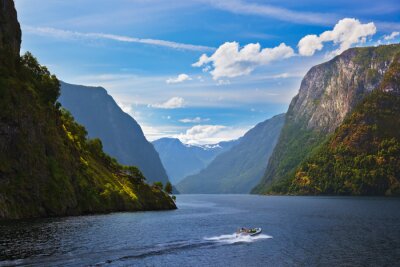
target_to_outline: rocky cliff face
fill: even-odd
[[[14,2],[11,0],[0,0],[0,49],[8,49],[18,56],[20,50],[21,38],[21,32],[19,23],[17,19],[17,14],[14,6]]]
[[[394,54],[392,50],[400,50],[399,46],[393,45],[377,48],[358,48],[350,49],[326,63],[311,68],[302,81],[298,95],[291,102],[288,113],[288,120],[296,122],[301,122],[309,129],[313,129],[327,133],[333,132],[357,103],[368,93],[374,89],[379,85],[391,62]]]
[[[400,95],[400,53],[398,53],[394,61],[391,65],[387,73],[386,73],[380,88],[383,92],[388,92],[392,93],[396,95]]]
[[[396,60],[392,63],[384,78],[381,86],[366,97],[355,108],[327,141],[323,144],[304,162],[297,169],[286,192],[293,194],[325,194],[356,195],[400,195],[400,97],[399,92],[400,52]]]
[[[284,185],[288,178],[293,175],[295,168],[331,133],[341,124],[346,116],[360,101],[381,83],[395,55],[400,49],[400,44],[375,47],[357,48],[349,49],[330,61],[314,67],[307,73],[302,82],[298,95],[293,98],[288,110],[284,127],[277,145],[268,163],[267,170],[261,183],[252,191],[258,193],[269,191],[273,182],[279,187]]]

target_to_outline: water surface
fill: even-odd
[[[278,266],[313,266],[317,265],[340,266],[394,266],[400,263],[400,199],[376,198],[318,197],[271,197],[247,195],[177,195],[178,210],[158,212],[118,213],[103,215],[58,218],[0,223],[0,265],[75,266],[107,265],[116,266]],[[240,226],[263,227],[263,234],[255,237],[236,237],[235,230]]]

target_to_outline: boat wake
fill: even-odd
[[[273,238],[272,236],[261,234],[255,236],[245,235],[238,235],[235,233],[233,234],[223,235],[211,237],[205,237],[204,240],[209,241],[228,244],[243,243],[249,243],[254,242],[258,240],[265,239],[269,239]]]
[[[5,266],[28,265],[56,265],[73,266],[77,265],[94,266],[101,266],[119,262],[130,262],[134,263],[137,260],[149,257],[162,255],[176,252],[181,250],[185,250],[197,248],[210,248],[227,245],[242,243],[249,243],[264,239],[270,239],[272,236],[261,234],[254,236],[234,234],[229,234],[207,237],[201,239],[179,240],[139,248],[129,248],[92,252],[89,254],[74,255],[74,256],[65,255],[56,257],[50,257],[30,259],[25,259],[20,262],[14,261],[6,263]],[[91,262],[79,262],[79,259],[97,259],[95,265]],[[4,264],[6,262],[0,262],[0,265]]]
[[[138,251],[134,254],[124,256],[114,260],[108,261],[105,263],[109,263],[117,261],[124,261],[144,258],[152,256],[165,254],[172,253],[177,251],[182,250],[197,248],[209,248],[219,246],[235,244],[242,243],[249,243],[264,239],[269,239],[273,238],[272,236],[261,234],[255,236],[243,235],[238,235],[235,233],[231,234],[227,234],[217,236],[205,237],[202,239],[198,239],[175,241],[169,242],[155,245],[155,246],[144,248],[143,251]],[[102,265],[100,262],[95,265]]]

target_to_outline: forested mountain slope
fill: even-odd
[[[378,87],[394,58],[400,50],[400,44],[374,47],[352,48],[329,61],[311,68],[302,81],[299,92],[293,99],[289,107],[286,118],[279,140],[269,161],[266,171],[260,183],[253,189],[254,193],[278,192],[287,188],[298,166],[320,145],[331,135],[358,103],[373,90]]]

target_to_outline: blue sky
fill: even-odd
[[[179,137],[184,142],[194,144],[214,143],[239,137],[256,124],[275,115],[286,111],[292,97],[297,93],[302,78],[309,68],[330,59],[349,47],[399,42],[400,20],[400,3],[396,0],[366,1],[357,0],[309,1],[203,0],[168,1],[162,0],[68,0],[15,0],[23,34],[22,51],[30,51],[60,79],[70,83],[101,86],[105,87],[123,109],[134,117],[141,125],[147,138],[152,140],[165,136]]]

